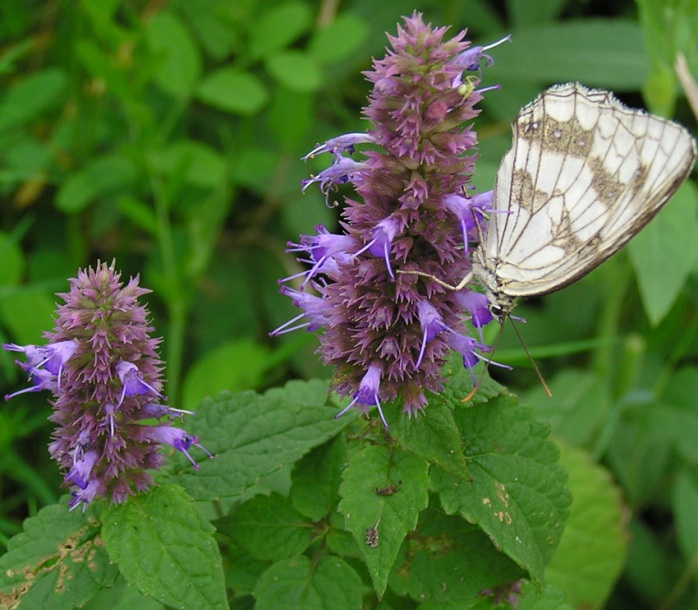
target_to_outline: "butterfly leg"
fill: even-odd
[[[449,290],[456,291],[462,290],[471,280],[473,276],[473,271],[469,272],[459,283],[458,285],[454,286],[447,283],[430,274],[421,271],[411,270],[412,271],[397,270],[397,273],[408,275],[416,275],[430,279],[439,285]]]

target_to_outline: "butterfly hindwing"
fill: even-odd
[[[644,112],[625,108],[609,92],[588,89],[578,84],[566,84],[550,88],[521,110],[513,124],[514,134],[512,149],[505,155],[497,174],[493,208],[487,232],[478,254],[481,279],[495,299],[545,294],[566,286],[591,270],[617,251],[651,219],[690,173],[696,156],[694,140],[682,126]]]

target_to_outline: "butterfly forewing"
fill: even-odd
[[[520,111],[513,125],[513,148],[505,155],[497,174],[493,209],[485,238],[478,251],[479,266],[475,268],[495,304],[500,303],[507,312],[513,297],[545,294],[566,286],[594,268],[618,250],[650,220],[689,174],[695,161],[695,144],[688,132],[680,125],[643,112],[629,109],[618,103],[609,92],[587,89],[577,83],[552,87]]]

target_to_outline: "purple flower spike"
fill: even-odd
[[[159,339],[151,338],[147,310],[138,303],[138,298],[149,291],[138,286],[138,277],[123,284],[113,265],[98,264],[96,269],[80,270],[76,278],[70,280],[70,291],[59,295],[65,303],[58,307],[55,330],[47,334],[48,344],[44,346],[7,344],[4,349],[25,354],[27,361],[19,365],[28,373],[32,386],[5,397],[15,397],[26,392],[49,390],[53,409],[50,420],[57,425],[49,445],[49,453],[58,463],[64,474],[64,486],[71,488],[71,510],[103,496],[114,503],[123,502],[131,495],[147,489],[152,483],[148,470],[159,468],[163,460],[158,444],[170,444],[178,437],[180,450],[185,451],[197,440],[169,424],[171,417],[185,413],[169,407],[153,408],[154,399],[163,399],[161,374],[162,364],[157,353]],[[151,426],[144,426],[143,419],[168,419]]]
[[[346,199],[340,223],[346,235],[329,237],[318,231],[318,238],[303,238],[300,244],[292,244],[289,251],[302,253],[298,260],[309,267],[301,287],[313,286],[312,295],[283,285],[281,289],[304,312],[270,334],[277,335],[297,328],[322,329],[319,352],[324,363],[335,367],[334,390],[351,401],[341,414],[354,407],[366,413],[375,405],[384,424],[383,403],[400,400],[404,412],[416,416],[427,404],[427,394],[442,391],[441,368],[452,348],[462,353],[465,368],[471,369],[488,347],[467,336],[464,323],[469,318],[477,330],[488,321],[477,302],[462,301],[461,294],[470,294],[469,284],[457,293],[449,289],[473,274],[469,246],[481,236],[492,201],[492,192],[477,194],[468,182],[475,168],[477,137],[471,122],[479,114],[476,105],[490,87],[480,87],[480,64],[487,64],[489,47],[470,47],[463,32],[448,40],[445,29],[425,24],[419,12],[412,14],[389,40],[387,56],[375,60],[365,77],[374,86],[362,115],[371,123],[365,135],[353,133],[328,140],[310,152],[308,158],[330,152],[332,166],[303,182],[303,191],[315,182],[326,197],[337,184],[351,184],[357,195]],[[357,154],[356,144],[372,144]]]

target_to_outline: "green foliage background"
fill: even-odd
[[[125,276],[140,274],[143,285],[154,290],[149,301],[157,334],[163,335],[170,405],[195,411],[202,399],[222,391],[265,390],[294,378],[329,378],[316,359],[314,337],[302,333],[271,341],[266,333],[298,313],[277,292],[277,279],[301,270],[284,245],[318,224],[335,227],[338,216],[313,189],[301,195],[300,180],[323,167],[321,158],[305,164],[299,158],[325,138],[366,128],[359,115],[369,88],[360,73],[385,50],[385,32],[394,33],[400,17],[418,9],[434,24],[468,29],[471,39],[483,45],[511,32],[513,41],[490,51],[496,63],[482,72],[484,85],[501,84],[501,91],[487,93],[477,124],[481,156],[474,181],[484,190],[490,189],[498,162],[510,143],[509,122],[516,111],[549,84],[574,80],[616,91],[626,103],[676,118],[695,133],[696,123],[673,71],[676,53],[684,53],[693,74],[698,74],[698,3],[694,0],[615,0],[608,2],[566,0],[350,1],[340,4],[306,0],[39,1],[5,0],[0,5],[0,337],[3,342],[36,343],[51,326],[55,295],[79,267],[114,258]],[[695,186],[688,183],[627,249],[581,281],[559,293],[519,307],[525,340],[551,386],[554,398],[545,398],[510,329],[505,329],[495,359],[517,365],[514,372],[500,379],[553,428],[575,496],[568,528],[591,519],[599,530],[622,540],[609,568],[607,550],[588,539],[564,539],[547,575],[571,600],[565,562],[588,567],[587,583],[612,578],[593,598],[608,608],[692,608],[696,602],[698,463],[698,229]],[[49,408],[43,396],[28,394],[0,408],[0,544],[21,530],[23,518],[58,500],[60,478],[46,453]],[[8,393],[23,384],[9,354],[0,356],[0,382]],[[419,596],[415,581],[401,583],[397,575],[392,590]],[[262,598],[276,582],[269,576],[255,585]],[[281,510],[278,496],[255,502],[278,502],[257,510]],[[182,475],[182,485],[206,485],[194,476]],[[309,444],[286,458],[292,462],[316,445]],[[331,437],[317,423],[317,444]],[[177,492],[164,487],[169,502],[177,504]],[[216,438],[215,452],[225,451],[225,438]],[[237,581],[231,587],[252,592],[251,585]],[[405,471],[421,476],[405,457]],[[228,527],[234,540],[236,515]],[[303,572],[303,564],[282,567]],[[332,582],[332,565],[323,574]]]

